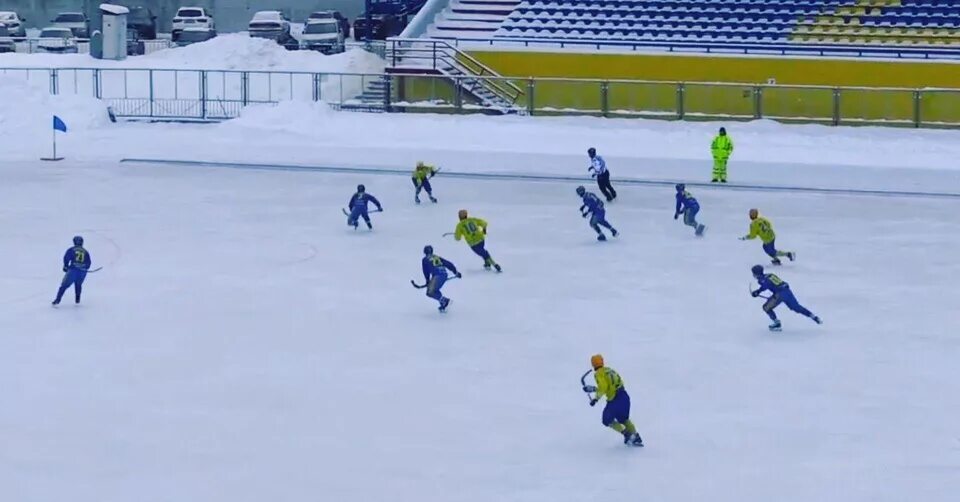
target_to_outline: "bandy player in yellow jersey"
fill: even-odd
[[[498,272],[502,271],[501,266],[493,260],[490,254],[485,248],[485,240],[488,223],[482,219],[468,216],[467,210],[461,209],[458,213],[459,220],[454,233],[455,240],[459,241],[463,238],[475,253],[479,256],[484,259],[484,268],[489,270],[491,266]]]
[[[500,264],[494,261],[489,252],[484,247],[487,236],[487,222],[478,218],[471,218],[467,213],[467,209],[461,209],[457,216],[461,219],[453,233],[453,238],[457,240],[466,239],[469,246],[477,256],[483,258],[483,268],[489,270],[491,266],[498,272],[502,272]]]
[[[782,265],[779,257],[785,256],[791,261],[795,261],[795,253],[790,251],[780,251],[776,249],[775,242],[776,235],[770,221],[764,217],[760,216],[757,209],[750,209],[749,216],[751,222],[748,234],[739,238],[742,240],[750,240],[759,237],[763,244],[763,249],[772,259],[772,264],[777,265]]]

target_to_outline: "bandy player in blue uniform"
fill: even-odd
[[[788,283],[771,273],[765,273],[762,265],[754,265],[751,270],[752,274],[759,284],[759,288],[751,292],[752,297],[758,297],[763,291],[770,291],[772,294],[763,305],[763,309],[773,322],[768,328],[772,331],[781,331],[781,323],[774,310],[780,303],[784,303],[790,310],[809,318],[818,324],[822,324],[822,320],[800,304],[794,295]]]
[[[428,245],[423,248],[424,257],[422,260],[422,269],[426,284],[427,291],[425,295],[439,301],[439,312],[444,313],[452,300],[443,296],[441,290],[443,286],[448,279],[448,270],[454,274],[457,279],[463,277],[457,270],[454,264],[443,258],[435,254],[432,246]]]
[[[363,218],[368,229],[372,230],[372,224],[368,212],[368,205],[371,203],[375,205],[378,211],[383,211],[381,203],[373,196],[365,192],[365,186],[361,183],[357,188],[357,192],[352,196],[348,204],[348,209],[350,213],[348,217],[347,224],[358,229],[359,218]]]
[[[696,216],[700,209],[699,202],[685,188],[685,184],[676,184],[676,203],[674,219],[677,220],[682,213],[684,217],[683,220],[684,224],[695,229],[695,235],[702,236],[705,229],[705,225],[699,224],[696,220]]]
[[[600,228],[602,226],[610,230],[613,237],[618,237],[618,232],[611,224],[606,221],[604,203],[594,194],[588,191],[582,186],[578,186],[576,190],[577,195],[581,197],[583,203],[580,208],[583,218],[590,216],[590,225],[598,234],[597,240],[602,241],[606,241],[606,237]]]
[[[75,294],[75,303],[79,304],[81,299],[82,287],[84,281],[92,262],[89,252],[83,247],[84,239],[80,236],[73,237],[73,246],[66,250],[63,259],[63,271],[65,274],[55,299],[52,303],[53,307],[59,305],[65,292],[73,285]]]

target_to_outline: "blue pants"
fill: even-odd
[[[425,178],[422,183],[418,184],[416,178],[413,178],[413,182],[416,188],[416,195],[420,194],[421,190],[425,190],[428,195],[432,195],[432,187],[430,183],[429,178]]]
[[[612,231],[614,230],[612,226],[605,219],[605,211],[596,211],[592,213],[589,223],[590,225],[598,234],[603,234],[599,227],[602,226],[611,230]]]
[[[366,223],[370,226],[370,220],[368,212],[368,208],[363,204],[359,204],[354,206],[349,216],[347,221],[348,225],[353,226],[357,226],[359,219],[363,218]]]
[[[701,208],[694,206],[694,207],[686,207],[683,214],[684,218],[683,220],[685,225],[690,226],[696,228],[698,224],[696,220],[696,216]]]
[[[799,314],[809,317],[813,316],[812,312],[800,305],[792,292],[788,287],[779,292],[775,293],[765,303],[763,307],[764,310],[773,321],[777,319],[774,309],[782,303],[786,305],[791,310]]]
[[[485,263],[491,259],[489,252],[485,248],[485,241],[482,241],[477,244],[470,247],[473,251],[473,252],[485,260]]]
[[[435,275],[430,280],[427,285],[426,297],[427,296],[441,302],[443,297],[441,290],[447,279],[446,275],[441,276]]]
[[[70,268],[65,274],[56,297],[56,303],[59,303],[67,290],[72,286],[74,287],[75,295],[75,301],[79,304],[81,296],[83,283],[87,274],[87,271],[82,269]]]
[[[615,422],[625,424],[629,417],[631,404],[629,395],[624,389],[620,389],[617,393],[613,400],[608,401],[605,406],[602,413],[602,421],[604,426],[609,426]]]
[[[761,246],[767,255],[775,259],[779,256],[775,246],[775,240],[768,243],[765,243]]]

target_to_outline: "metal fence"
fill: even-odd
[[[537,78],[526,79],[408,74],[372,74],[154,69],[28,68],[0,68],[0,78],[20,78],[52,93],[95,97],[108,103],[118,117],[170,120],[221,120],[237,117],[245,106],[286,101],[323,101],[334,107],[347,110],[448,113],[503,113],[502,103],[491,103],[473,83],[481,78],[505,86],[514,86],[524,91],[507,112],[530,115],[582,115],[689,120],[771,119],[780,121],[831,124],[867,124],[924,127],[960,127],[960,89],[867,88],[705,83]]]

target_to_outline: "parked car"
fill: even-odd
[[[255,38],[262,38],[274,40],[281,45],[286,46],[296,41],[292,35],[290,23],[280,11],[260,11],[255,13],[248,26],[249,36]]]
[[[89,22],[84,14],[79,12],[64,12],[57,15],[52,21],[52,26],[70,29],[75,37],[80,38],[88,38],[89,34]]]
[[[145,53],[145,45],[143,41],[140,37],[140,32],[135,28],[133,28],[128,25],[127,34],[127,56],[144,55]]]
[[[37,52],[58,53],[77,53],[78,50],[76,38],[70,28],[60,27],[50,27],[42,29],[37,42]]]
[[[349,20],[338,11],[332,10],[326,10],[324,11],[316,11],[311,13],[306,20],[305,25],[315,20],[330,19],[336,19],[340,25],[344,38],[349,38],[351,29]]]
[[[130,11],[127,17],[127,26],[136,30],[140,39],[147,40],[155,40],[157,37],[157,28],[156,17],[149,8],[141,7],[130,7]]]
[[[315,50],[326,54],[339,53],[344,51],[344,37],[340,23],[334,18],[326,19],[314,19],[309,21],[306,25],[301,35],[301,48],[308,50]]]
[[[171,29],[172,40],[176,42],[181,33],[187,29],[200,30],[212,32],[214,37],[216,34],[215,22],[211,14],[207,9],[200,7],[180,7],[172,21],[172,31]],[[196,34],[190,37],[194,38]]]
[[[371,16],[369,27],[367,21],[365,14],[361,14],[354,22],[353,32],[355,40],[362,40],[368,39],[377,40],[385,40],[390,37],[399,35],[403,28],[403,24],[400,19],[391,14],[379,14]]]
[[[217,36],[217,31],[203,28],[195,28],[191,27],[180,31],[175,42],[180,47],[209,40]]]
[[[9,32],[11,37],[26,37],[25,18],[21,18],[18,13],[10,11],[0,12],[0,23],[5,25]]]
[[[15,41],[11,37],[9,29],[7,28],[5,24],[0,24],[0,53],[15,52],[16,50],[16,46]]]

